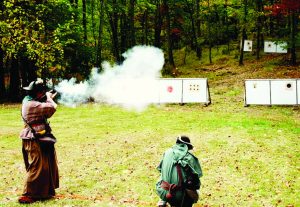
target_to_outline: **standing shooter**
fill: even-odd
[[[166,207],[168,202],[172,207],[191,207],[197,202],[199,197],[198,192],[201,184],[200,179],[202,172],[200,164],[198,160],[194,155],[189,152],[189,150],[193,149],[193,145],[190,143],[190,139],[186,136],[179,136],[176,141],[176,144],[165,152],[161,161],[157,169],[161,172],[161,177],[159,181],[156,185],[157,194],[158,194],[161,200],[158,204],[159,207]]]
[[[39,200],[51,199],[55,195],[55,189],[59,187],[59,178],[56,154],[54,145],[56,141],[56,139],[51,132],[51,129],[47,120],[49,118],[56,112],[57,105],[53,100],[54,96],[57,95],[46,91],[46,87],[43,80],[39,79],[36,81],[32,81],[28,87],[24,87],[27,93],[22,103],[22,111],[21,115],[25,125],[20,134],[20,138],[22,139],[22,150],[26,171],[26,180],[22,196],[17,200],[21,203],[32,203]]]

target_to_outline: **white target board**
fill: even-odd
[[[297,104],[300,104],[300,79],[297,79],[297,83],[296,81],[297,85]]]
[[[272,80],[271,83],[271,104],[278,105],[296,105],[297,103],[297,89],[296,80],[294,79],[288,80],[281,80],[277,79],[279,80]]]
[[[159,103],[182,103],[182,79],[160,79],[159,82]]]
[[[264,44],[264,52],[267,53],[276,53],[276,46],[275,42],[269,41],[265,41]]]
[[[269,53],[287,53],[287,42],[280,41],[280,42],[265,41],[264,44],[264,52]]]
[[[207,79],[202,79],[198,78],[192,79],[185,78],[187,79],[183,79],[182,102],[184,103],[188,103],[199,102],[208,103],[210,102],[209,95]]]
[[[244,43],[244,51],[250,51],[248,52],[252,51],[252,45],[253,45],[251,40],[245,40]]]
[[[276,47],[276,52],[279,53],[287,53],[287,43],[285,42],[279,42]]]
[[[253,79],[255,80],[245,80],[245,103],[246,105],[250,104],[265,105],[269,105],[271,104],[270,89],[270,81],[268,80],[261,79],[257,80]]]
[[[300,97],[299,88],[300,90],[298,79],[249,79],[245,81],[245,105],[255,104],[260,105],[296,105],[300,104],[299,95]]]

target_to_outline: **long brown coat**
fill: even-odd
[[[32,140],[33,135],[29,126],[25,122],[25,128],[21,131],[20,136],[22,140],[22,151],[25,165],[26,169],[26,179],[23,192],[23,195],[29,196],[35,198],[47,198],[51,197],[55,195],[55,189],[59,187],[59,179],[57,161],[55,149],[54,145],[56,140],[52,134],[46,133],[43,138]],[[43,122],[44,118],[49,118],[55,113],[57,104],[49,98],[45,103],[43,103],[33,100],[29,97],[25,97],[22,108],[22,115],[28,124],[33,123],[35,130],[41,130],[45,127]]]

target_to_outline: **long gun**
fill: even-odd
[[[48,92],[52,94],[53,94],[52,97],[53,100],[56,96],[57,97],[58,92],[53,88],[54,89],[52,89],[49,91]],[[38,100],[36,101],[45,102],[47,100],[46,93]]]

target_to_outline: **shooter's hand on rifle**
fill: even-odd
[[[54,99],[57,94],[58,93],[54,90],[50,90],[52,91],[46,92],[46,96],[49,98]]]

